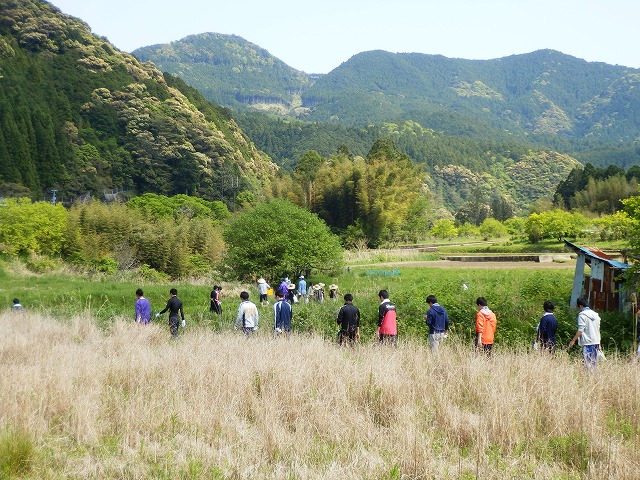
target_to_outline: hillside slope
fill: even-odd
[[[190,36],[175,42],[138,49],[133,53],[140,58],[154,62],[161,70],[173,73],[200,90],[210,101],[239,108],[273,109],[281,114],[317,122],[327,122],[357,126],[407,120],[450,134],[494,139],[509,136],[535,140],[549,147],[555,142],[573,139],[582,142],[582,147],[632,141],[640,135],[640,70],[626,67],[586,61],[552,50],[543,50],[491,60],[469,60],[417,53],[391,53],[379,50],[359,53],[327,74],[311,77],[288,66],[259,47],[237,36],[209,33]]]
[[[227,200],[222,194],[225,181],[232,175],[241,179],[240,189],[258,189],[269,180],[277,167],[254,147],[225,110],[209,105],[194,91],[179,80],[167,78],[151,64],[143,64],[133,56],[119,51],[105,39],[93,35],[85,23],[40,0],[0,0],[0,173],[1,189],[14,191],[26,188],[36,197],[56,188],[59,196],[72,197],[86,192],[99,193],[112,188],[164,194],[189,193],[209,199]]]

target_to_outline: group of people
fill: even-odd
[[[598,313],[591,309],[586,299],[579,298],[576,305],[579,311],[577,319],[577,331],[567,347],[572,348],[577,342],[582,348],[582,354],[586,368],[594,368],[602,355],[600,328],[601,319]],[[292,304],[296,301],[292,295],[307,299],[307,288],[304,276],[300,275],[297,289],[286,276],[275,293],[276,301],[273,307],[274,323],[274,335],[290,335],[293,313]],[[484,297],[477,297],[476,302],[475,337],[475,349],[491,356],[497,324],[497,319]],[[429,307],[424,319],[428,328],[429,344],[432,351],[437,351],[441,343],[447,339],[450,326],[447,310],[438,303],[436,296],[428,295],[425,300]],[[336,320],[339,326],[338,339],[339,343],[353,346],[360,337],[360,311],[353,303],[353,295],[348,293],[344,295],[344,305],[339,309]],[[397,345],[397,321],[396,306],[390,301],[388,291],[383,289],[378,292],[379,303],[376,335],[379,342]],[[545,301],[543,305],[544,312],[537,327],[537,336],[533,348],[553,351],[556,346],[556,335],[558,321],[554,314],[555,307],[552,301]],[[249,293],[243,290],[240,294],[241,303],[238,308],[234,326],[236,330],[241,327],[243,333],[248,336],[258,329],[259,319],[258,307],[249,300]],[[155,314],[156,319],[168,311],[171,337],[177,337],[179,326],[186,327],[182,301],[177,296],[177,290],[172,288],[165,308]],[[148,325],[151,321],[151,303],[144,296],[143,289],[136,290],[135,322]],[[222,315],[220,296],[222,288],[216,285],[211,293],[209,310]],[[268,304],[268,291],[271,287],[261,278],[257,281],[260,294],[260,304]],[[16,297],[11,310],[18,311],[24,308]],[[337,298],[338,285],[331,285],[331,298]]]
[[[180,326],[185,327],[186,325],[182,301],[177,296],[177,289],[171,287],[170,292],[170,296],[165,307],[162,311],[156,313],[154,317],[158,318],[169,310],[169,324],[170,332],[173,338],[177,338],[178,334],[178,330]],[[136,289],[135,316],[136,322],[143,324],[149,324],[151,321],[151,305],[148,299],[144,295],[143,289]]]
[[[602,356],[600,330],[600,316],[588,304],[584,298],[579,298],[576,303],[579,310],[576,333],[567,347],[571,348],[577,343],[581,346],[585,366],[592,368],[597,365],[598,358]],[[297,289],[285,276],[275,293],[276,301],[273,307],[273,331],[276,336],[290,334],[293,315],[293,301],[292,292],[305,299],[307,290],[304,276],[300,275]],[[491,356],[497,324],[497,317],[489,307],[486,298],[480,297],[476,298],[475,339],[475,349]],[[429,308],[424,317],[428,330],[429,345],[432,351],[437,351],[441,343],[447,339],[450,326],[447,310],[439,304],[435,295],[428,295],[425,300]],[[360,338],[360,311],[353,303],[353,295],[348,293],[344,295],[344,305],[339,309],[336,319],[339,328],[338,343],[353,346]],[[395,304],[390,301],[388,291],[383,289],[378,292],[379,303],[376,335],[379,342],[396,346],[397,342],[397,314]],[[555,307],[552,301],[545,301],[543,306],[544,312],[537,327],[537,335],[534,348],[552,352],[556,346],[556,335],[558,321],[554,314]],[[244,335],[249,336],[259,327],[259,312],[257,306],[249,300],[249,293],[242,290],[234,326],[236,330],[240,328]],[[168,311],[170,332],[173,337],[177,337],[179,326],[186,326],[182,302],[177,296],[177,290],[172,288],[165,309],[155,314],[156,318]],[[136,292],[135,313],[137,323],[148,324],[151,320],[151,305],[139,288]],[[221,287],[213,286],[210,310],[218,314],[222,313],[220,298]],[[268,290],[272,287],[261,277],[257,282],[260,294],[260,302],[263,306],[268,304]],[[23,309],[18,299],[14,299],[13,310]]]
[[[310,301],[316,301],[323,304],[325,293],[325,284],[321,282],[307,285],[304,275],[298,276],[298,284],[293,283],[287,276],[283,277],[277,288],[273,291],[271,285],[261,276],[257,281],[260,304],[264,306],[269,305],[268,297],[270,293],[275,294],[279,291],[284,293],[284,299],[291,304],[301,302],[307,303]],[[329,298],[336,302],[339,295],[338,290],[338,285],[332,284],[329,287]]]

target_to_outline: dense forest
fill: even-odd
[[[174,73],[203,92],[208,100],[239,110],[267,111],[290,119],[295,118],[323,127],[327,124],[359,127],[413,121],[426,128],[450,135],[503,143],[520,143],[570,154],[584,163],[588,162],[599,166],[615,164],[626,168],[640,161],[635,143],[639,135],[638,118],[640,71],[632,68],[589,62],[549,49],[487,61],[452,59],[437,55],[415,54],[394,54],[382,51],[361,52],[325,75],[309,75],[291,68],[259,47],[237,36],[207,33],[188,37],[179,41],[137,49],[134,54],[145,60],[153,61],[161,70]],[[310,148],[319,151],[323,146],[317,143]],[[266,150],[275,159],[277,153]]]
[[[243,188],[256,189],[266,184],[277,168],[253,146],[226,111],[207,102],[196,91],[181,80],[165,76],[151,65],[143,65],[133,56],[120,52],[104,39],[91,34],[89,27],[78,19],[65,15],[48,3],[35,0],[1,0],[0,27],[0,189],[4,195],[27,194],[37,199],[55,189],[59,198],[116,191],[151,192],[166,194],[188,193],[212,200],[230,201],[232,190],[225,187],[230,178],[237,178]]]

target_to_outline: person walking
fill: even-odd
[[[285,276],[279,286],[278,289],[281,290],[286,293],[288,291],[288,287],[291,282],[290,282],[289,278]]]
[[[387,343],[395,346],[397,343],[397,322],[396,307],[389,299],[389,295],[387,290],[380,290],[378,295],[380,302],[378,313],[378,330],[377,328],[378,339],[380,343]]]
[[[292,306],[285,298],[286,293],[280,290],[276,291],[276,297],[277,301],[274,305],[274,335],[277,336],[284,332],[286,336],[289,336],[291,332],[292,310]]]
[[[298,288],[298,293],[300,302],[303,302],[308,303],[307,290],[307,284],[305,280],[304,275],[300,275],[299,277]]]
[[[552,301],[544,301],[543,308],[545,313],[542,316],[538,325],[537,341],[541,349],[552,352],[556,344],[556,340],[555,336],[558,325],[558,321],[554,314],[555,307]]]
[[[495,314],[489,309],[487,301],[484,297],[477,297],[476,304],[477,309],[475,326],[476,328],[476,349],[478,350],[482,349],[487,356],[491,356],[494,341],[494,337],[497,326],[497,319]]]
[[[268,291],[271,287],[262,276],[257,281],[258,288],[259,292],[259,300],[260,304],[264,306],[269,304],[268,299]]]
[[[338,334],[339,340],[339,344],[342,346],[345,342],[351,347],[355,346],[356,341],[360,339],[360,334],[359,330],[360,326],[360,313],[358,308],[352,304],[353,298],[352,294],[348,293],[344,295],[344,304],[340,309],[337,316],[337,322],[340,326],[340,330]]]
[[[169,311],[169,322],[170,332],[173,338],[177,338],[180,324],[180,318],[182,321],[182,327],[185,327],[186,325],[183,309],[183,303],[177,296],[177,289],[173,288],[170,291],[170,297],[165,308],[160,312],[156,313],[156,317],[158,317],[168,311]]]
[[[210,311],[212,311],[219,315],[223,314],[222,313],[221,298],[221,293],[222,287],[214,284],[213,290],[210,296]]]
[[[597,366],[598,352],[601,348],[601,340],[600,329],[601,319],[598,313],[590,308],[586,299],[580,297],[577,301],[577,306],[579,311],[577,321],[577,331],[567,347],[572,348],[577,341],[582,348],[582,352],[585,368],[592,369]]]
[[[429,309],[427,313],[424,317],[429,330],[429,344],[432,352],[437,352],[439,345],[448,337],[449,323],[449,319],[446,309],[437,303],[437,298],[433,295],[426,296],[426,302],[429,306]]]
[[[238,308],[234,329],[237,330],[240,325],[243,333],[248,338],[254,331],[258,329],[259,317],[258,309],[255,304],[249,301],[249,293],[243,290],[240,294],[241,303]]]
[[[144,296],[142,289],[138,288],[136,291],[135,314],[135,321],[142,324],[146,325],[150,323],[151,319],[151,306],[149,301]]]

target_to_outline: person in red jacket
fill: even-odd
[[[388,343],[395,346],[397,343],[397,329],[396,306],[390,302],[387,290],[381,290],[378,295],[381,302],[379,306],[378,319],[378,338],[380,343]]]
[[[483,297],[478,297],[476,303],[477,308],[476,319],[476,349],[479,350],[480,348],[489,356],[491,355],[497,323],[496,315],[487,307],[487,300]]]

